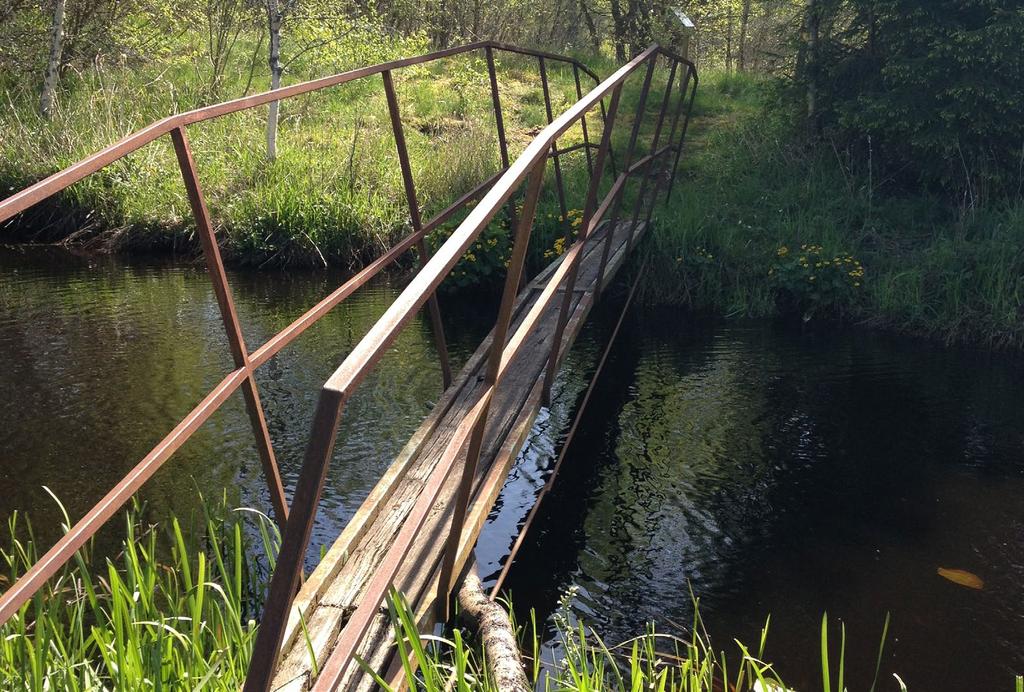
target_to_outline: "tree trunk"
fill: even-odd
[[[740,26],[740,30],[738,52],[738,63],[739,71],[745,71],[747,66],[746,60],[748,31],[749,20],[751,9],[751,0],[743,0]]]
[[[731,73],[733,62],[733,15],[730,9],[727,15],[726,48],[726,57],[725,61],[726,71]]]
[[[616,57],[617,61],[621,63],[626,61],[625,30],[624,20],[621,9],[620,0],[610,0],[610,8],[613,21],[613,31]]]
[[[268,62],[271,73],[271,90],[279,89],[283,70],[280,60],[280,33],[283,20],[283,14],[278,0],[267,0],[267,6],[269,33],[269,57]],[[267,154],[267,159],[273,162],[276,158],[276,146],[279,110],[279,101],[273,101],[270,105],[266,132]]]
[[[806,0],[806,25],[807,45],[805,71],[806,69],[807,109],[808,122],[813,134],[817,132],[818,86],[818,75],[819,63],[818,59],[820,18],[817,0]]]
[[[529,684],[521,658],[516,637],[508,613],[499,605],[490,599],[484,591],[475,566],[466,575],[458,594],[458,600],[463,614],[474,620],[483,643],[487,664],[497,688],[500,692],[531,692],[532,688]]]
[[[594,20],[587,5],[587,0],[580,0],[580,11],[589,35],[591,45],[595,54],[599,53],[600,49],[600,40]]]
[[[40,101],[40,112],[44,118],[50,118],[58,77],[62,53],[65,10],[65,0],[55,0],[51,29],[51,35],[50,48]]]

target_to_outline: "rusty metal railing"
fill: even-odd
[[[577,82],[580,71],[598,83],[599,77],[576,59],[485,41],[362,68],[199,109],[164,118],[61,171],[9,197],[0,202],[0,224],[166,135],[171,139],[197,229],[199,240],[219,307],[235,369],[228,373],[128,474],[80,519],[51,549],[0,597],[0,625],[10,619],[128,500],[238,389],[242,390],[263,471],[267,482],[277,522],[284,528],[289,512],[254,373],[337,305],[415,246],[423,263],[428,260],[425,237],[487,191],[508,167],[508,154],[494,58],[495,51],[523,54],[571,65]],[[187,135],[188,126],[253,108],[375,76],[382,75],[413,231],[273,337],[252,352],[247,349]],[[422,222],[392,78],[392,71],[480,50],[486,56],[502,170],[465,194],[428,221]],[[436,297],[432,295],[428,305],[445,388],[451,383],[451,371]],[[585,138],[586,148],[594,146]]]
[[[698,81],[693,64],[655,45],[635,57],[547,125],[508,168],[321,388],[306,454],[297,485],[244,689],[248,692],[269,690],[331,459],[340,418],[347,402],[410,320],[435,293],[440,284],[488,224],[526,181],[526,190],[493,334],[481,396],[461,422],[423,486],[399,533],[378,566],[315,680],[313,690],[335,690],[404,563],[415,557],[414,544],[446,481],[458,466],[460,454],[466,450],[441,563],[437,591],[443,618],[447,613],[447,600],[457,578],[453,571],[460,551],[463,527],[482,446],[490,403],[510,365],[565,282],[545,378],[547,392],[562,354],[561,345],[585,243],[603,221],[617,228],[627,179],[641,171],[641,183],[627,247],[633,244],[642,206],[648,223],[662,187],[672,184]],[[518,292],[547,161],[553,157],[557,187],[562,184],[557,155],[557,139],[607,97],[611,96],[600,144],[593,160],[580,231],[515,332],[509,338],[515,298]],[[614,128],[625,80],[645,66],[645,74],[622,167],[599,204],[598,198],[605,167],[610,161]],[[653,75],[660,58],[666,58],[670,68],[649,154],[633,159],[645,113]],[[600,287],[614,233],[608,232],[604,241],[596,285]],[[673,93],[678,94],[666,145],[658,146]],[[684,118],[681,137],[675,138],[681,114]],[[679,65],[684,65],[685,76],[676,82]],[[655,182],[653,195],[646,190],[651,179]],[[560,190],[560,205],[565,211],[564,192]]]
[[[352,71],[200,109],[163,119],[0,203],[0,224],[166,134],[172,140],[236,367],[96,505],[0,597],[0,624],[6,622],[71,558],[234,392],[241,387],[283,539],[244,689],[268,690],[296,590],[345,404],[405,326],[424,305],[428,307],[446,389],[452,380],[436,296],[438,286],[501,208],[506,207],[514,233],[513,248],[488,360],[483,394],[459,426],[344,629],[316,681],[316,689],[334,689],[343,674],[464,447],[468,443],[436,591],[444,604],[457,576],[453,574],[491,400],[513,360],[564,282],[565,288],[544,381],[545,399],[563,353],[561,346],[584,244],[602,222],[618,226],[627,180],[641,174],[628,246],[633,244],[641,213],[648,224],[662,189],[671,191],[698,82],[694,64],[655,45],[647,49],[603,81],[576,59],[491,42],[481,42]],[[253,352],[246,347],[185,128],[192,124],[375,75],[383,80],[413,232]],[[426,222],[422,222],[392,76],[393,70],[479,50],[486,58],[502,169]],[[342,301],[414,246],[423,264],[413,279],[322,387],[307,448],[291,504],[287,504],[253,373]],[[511,337],[512,307],[523,273],[530,236],[548,159],[554,162],[556,188],[567,240],[571,236],[560,157],[582,147],[590,176],[581,228],[536,301]],[[536,57],[549,123],[514,162],[510,162],[494,59],[496,50]],[[611,145],[625,81],[643,68],[645,74],[621,171],[617,169]],[[634,157],[655,69],[661,59],[670,68],[649,153]],[[578,102],[556,118],[552,111],[547,75],[549,60],[572,65]],[[475,200],[480,202],[429,259],[424,238]],[[590,142],[585,115],[598,108],[603,122],[600,145]],[[581,145],[559,149],[556,140],[578,122],[585,138]],[[607,233],[596,286],[601,286],[613,233]],[[660,140],[673,94],[677,96],[665,145]],[[526,192],[518,219],[513,197],[526,181]],[[598,203],[605,168],[611,168],[612,184]],[[583,95],[580,72],[592,78],[598,87]]]

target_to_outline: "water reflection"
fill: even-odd
[[[691,623],[691,590],[700,597],[705,620],[722,647],[735,636],[755,641],[766,616],[773,615],[767,655],[799,689],[814,689],[820,680],[818,627],[824,610],[847,623],[852,690],[869,687],[885,611],[892,611],[893,623],[883,674],[897,670],[914,690],[1011,689],[1013,670],[1024,671],[1024,532],[1024,416],[1020,360],[855,332],[810,334],[766,326],[726,326],[688,322],[684,315],[649,312],[635,318],[611,360],[569,459],[508,584],[518,603],[536,606],[545,618],[571,584],[580,588],[572,608],[602,626],[608,641],[625,640],[652,620],[671,632]],[[938,576],[938,566],[968,569],[986,580],[984,591],[967,590]]]
[[[808,333],[767,325],[721,325],[697,322],[676,312],[637,311],[624,327],[553,493],[549,497],[507,583],[519,605],[547,617],[570,584],[581,588],[572,606],[602,627],[609,641],[626,639],[651,619],[670,630],[691,621],[691,588],[720,647],[737,637],[754,641],[766,616],[773,614],[768,655],[800,689],[816,689],[819,623],[823,610],[847,622],[851,689],[867,688],[885,611],[894,617],[883,672],[898,671],[915,690],[1011,689],[1011,670],[1024,671],[1024,370],[1016,356],[987,354],[852,331]],[[79,517],[220,380],[231,364],[214,297],[202,269],[180,264],[133,264],[18,249],[0,251],[0,518],[28,508],[45,543],[55,539],[58,513],[40,486],[47,483]],[[331,541],[432,406],[440,391],[440,372],[427,323],[413,321],[346,409],[314,539],[314,547]],[[347,301],[257,373],[286,488],[295,485],[319,386],[396,296],[399,287],[380,282]],[[227,491],[232,502],[268,509],[269,503],[240,394],[208,422],[142,491],[154,518],[193,510],[197,488],[210,495]],[[560,376],[552,407],[542,411],[476,551],[484,573],[494,574],[541,484],[616,315],[614,291],[586,325]],[[231,273],[231,279],[248,346],[258,345],[331,290],[342,278],[334,273]],[[442,302],[454,365],[463,363],[493,320],[493,304]],[[986,582],[982,591],[963,588],[936,574],[939,566],[973,572]]]
[[[0,516],[28,509],[44,542],[55,539],[57,511],[41,487],[46,483],[66,504],[71,517],[81,516],[232,368],[216,302],[203,270],[184,264],[127,264],[114,259],[79,258],[64,252],[14,249],[0,252],[0,416],[5,423],[0,434]],[[428,326],[419,318],[407,328],[348,405],[339,431],[338,443],[314,537],[314,544],[330,541],[359,504],[440,394],[440,371]],[[269,427],[287,489],[293,486],[300,466],[319,387],[395,297],[400,288],[381,281],[337,308],[257,373]],[[157,474],[141,493],[154,517],[193,510],[197,488],[211,495],[227,490],[232,502],[266,509],[270,506],[240,393],[235,395]],[[234,273],[230,276],[247,343],[253,349],[334,288],[344,278],[335,273]],[[453,305],[449,315],[452,358],[460,365],[481,339],[487,321],[459,317],[473,306]]]

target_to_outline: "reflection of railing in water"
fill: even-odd
[[[584,96],[580,82],[580,71],[599,81],[583,64],[569,58],[486,41],[340,74],[166,118],[1,202],[0,224],[162,136],[171,136],[236,367],[127,475],[0,598],[0,624],[9,620],[238,388],[242,390],[283,539],[245,688],[259,691],[268,687],[301,573],[343,406],[411,318],[427,303],[446,389],[452,381],[436,297],[437,287],[503,206],[516,234],[486,370],[484,395],[463,419],[352,616],[318,678],[317,689],[336,685],[387,591],[463,447],[468,444],[437,589],[443,600],[454,584],[453,571],[491,399],[512,361],[564,281],[565,287],[544,379],[545,397],[551,390],[584,243],[607,217],[612,229],[619,224],[626,182],[641,172],[630,228],[649,223],[662,188],[672,188],[698,80],[693,64],[653,45]],[[246,348],[186,133],[188,125],[378,74],[382,76],[413,232],[256,350]],[[421,218],[391,71],[481,49],[486,57],[502,169],[425,223]],[[253,373],[323,316],[415,245],[424,264],[403,292],[322,387],[304,462],[290,509],[287,504]],[[553,158],[556,190],[567,241],[571,239],[560,156],[583,149],[590,177],[580,231],[523,322],[509,339],[513,304],[520,282],[547,160]],[[537,57],[548,124],[514,163],[509,160],[494,58],[497,50]],[[617,172],[611,145],[624,82],[646,64],[645,74],[621,170]],[[669,71],[648,154],[634,156],[658,59],[667,59]],[[578,101],[560,117],[553,118],[546,62],[571,64]],[[430,259],[427,255],[425,237],[475,200],[481,201]],[[604,123],[599,146],[590,142],[585,115],[598,107]],[[557,139],[579,122],[584,142],[558,149]],[[614,232],[603,247],[596,286],[600,287]],[[606,166],[612,171],[612,184],[599,203],[598,197]],[[525,180],[526,193],[518,220],[513,197]],[[672,112],[665,145],[661,142],[667,115]]]

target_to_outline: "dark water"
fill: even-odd
[[[703,618],[722,649],[735,637],[755,642],[766,616],[773,614],[767,655],[800,690],[817,689],[820,615],[846,622],[851,689],[867,689],[886,610],[893,616],[883,674],[897,670],[914,691],[1011,689],[1011,671],[1024,671],[1024,374],[1019,357],[958,350],[853,331],[806,333],[771,325],[738,326],[698,322],[681,313],[650,311],[632,314],[606,368],[562,474],[507,582],[518,604],[549,618],[561,594],[573,584],[580,589],[572,605],[612,641],[628,638],[652,619],[669,632],[691,621],[690,588],[701,597]],[[48,485],[79,517],[231,369],[216,304],[203,271],[186,265],[77,258],[66,254],[3,249],[0,261],[0,518],[29,509],[39,532],[52,541],[57,513],[41,486]],[[422,319],[411,324],[347,409],[313,542],[330,543],[439,395],[440,374],[429,330]],[[319,386],[401,289],[381,282],[347,301],[259,372],[261,393],[287,488],[296,478]],[[155,476],[142,493],[154,518],[194,508],[196,487],[208,495],[227,491],[232,502],[266,509],[269,505],[241,398],[236,396]],[[544,477],[614,318],[615,292],[584,330],[557,385],[555,403],[541,414],[477,550],[484,571],[495,571]],[[333,273],[231,273],[231,282],[248,344],[252,349],[332,289],[341,278]],[[493,306],[447,300],[442,307],[455,363],[463,363],[493,319]],[[986,581],[982,591],[967,590],[936,575],[939,566],[969,570]]]
[[[633,316],[610,360],[568,459],[507,584],[518,604],[532,604],[543,620],[572,585],[580,590],[570,605],[611,642],[626,640],[652,621],[665,631],[679,633],[693,621],[690,589],[701,598],[701,614],[718,648],[734,652],[733,636],[756,646],[764,620],[771,614],[767,654],[790,684],[802,690],[820,689],[820,622],[827,610],[836,647],[840,619],[846,624],[849,689],[865,690],[871,685],[885,612],[892,618],[879,689],[897,689],[891,672],[898,672],[912,690],[1012,690],[1014,672],[1024,672],[1024,371],[1019,356],[986,354],[859,332],[806,333],[777,327],[702,324],[674,312],[650,311]],[[985,580],[981,592],[955,585],[936,574],[939,566],[968,570]]]
[[[56,509],[42,487],[45,483],[65,503],[72,518],[82,515],[233,368],[215,300],[203,268],[186,264],[126,264],[110,258],[90,259],[54,252],[8,250],[0,252],[0,431],[0,518],[16,509],[30,511],[39,534],[52,541]],[[440,393],[441,374],[429,328],[421,319],[412,323],[346,409],[313,542],[330,542],[425,416]],[[261,395],[286,488],[297,478],[319,387],[390,303],[401,288],[382,282],[369,287],[336,309],[257,373]],[[197,487],[210,496],[226,491],[231,502],[269,510],[269,501],[241,396],[237,394],[156,475],[140,493],[155,518],[194,509]],[[247,343],[252,350],[312,306],[344,279],[335,273],[231,273],[230,279]],[[447,328],[453,360],[462,363],[487,329],[470,306],[460,306]]]

